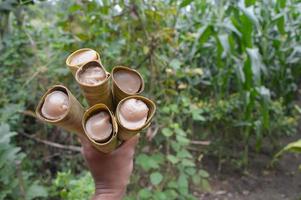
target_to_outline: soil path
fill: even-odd
[[[199,195],[201,200],[301,200],[301,171],[297,169],[301,163],[301,154],[287,154],[282,157],[276,165],[275,167],[271,168],[267,167],[271,160],[271,155],[266,155],[260,154],[251,157],[251,164],[247,174],[243,174],[234,170],[230,167],[223,167],[219,173],[217,170],[216,164],[209,158],[202,163],[206,163],[204,168],[210,173],[211,177],[210,183],[212,188],[212,192]],[[285,138],[280,142],[284,145],[301,137],[301,125],[298,130],[298,134],[292,138]]]

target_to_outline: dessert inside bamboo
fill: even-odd
[[[42,107],[41,112],[44,117],[51,120],[55,120],[63,117],[66,113],[69,107],[69,102],[67,94],[61,91],[54,91],[46,95],[45,100]]]
[[[81,51],[76,54],[73,55],[70,60],[70,65],[81,65],[89,61],[95,60],[97,59],[97,55],[96,51],[92,50],[83,50],[85,51]]]
[[[98,53],[94,50],[89,48],[82,48],[70,54],[66,60],[66,64],[69,68],[73,75],[75,76],[76,72],[80,66],[90,61],[97,60],[100,62],[100,57]]]
[[[95,114],[88,119],[85,126],[87,134],[94,140],[97,142],[102,142],[106,141],[111,137],[112,133],[112,124],[110,120],[110,115],[105,111],[100,111],[100,112]]]
[[[149,109],[146,104],[142,101],[134,98],[132,98],[123,102],[120,107],[119,113],[119,117],[121,125],[128,129],[138,129],[140,128],[146,123],[149,110]]]
[[[133,95],[137,95],[144,91],[144,81],[142,77],[138,71],[122,66],[117,66],[113,68],[112,73],[112,82],[113,87],[112,87],[115,105],[116,105],[123,99],[129,96]]]
[[[116,116],[117,122],[119,126],[118,133],[118,138],[121,140],[127,140],[129,139],[140,132],[146,128],[150,125],[155,113],[156,107],[154,103],[154,102],[147,98],[142,96],[134,95],[135,96],[130,96],[125,98],[118,103],[116,110]]]
[[[91,86],[95,85],[100,84],[104,81],[106,80],[107,76],[106,77],[106,72],[100,67],[96,65],[95,66],[91,65],[83,69],[78,73],[78,79],[81,84],[85,84],[89,86]]]
[[[113,115],[109,109],[105,104],[96,104],[87,110],[86,110],[82,119],[82,125],[84,128],[84,132],[87,137],[93,146],[100,151],[106,153],[112,152],[116,148],[118,144],[117,136],[118,126],[116,121]]]
[[[120,70],[119,70],[115,73],[113,75],[116,83],[121,90],[129,94],[133,94],[138,93],[141,87],[142,83],[141,77],[138,74],[133,71],[131,71],[122,69]]]
[[[83,130],[81,122],[83,116],[84,110],[82,106],[67,88],[61,85],[55,85],[49,89],[42,97],[38,104],[36,110],[36,114],[39,119],[48,123],[62,127],[67,130],[76,133],[80,135],[83,134]]]
[[[106,72],[106,71],[99,61],[91,61],[86,63],[78,69],[75,75],[75,78],[81,89],[89,105],[92,106],[99,103],[102,103],[106,105],[111,109],[113,109],[113,99],[111,90],[109,82],[110,78],[110,74]]]

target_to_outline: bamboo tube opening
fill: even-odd
[[[75,75],[75,78],[81,89],[89,105],[92,106],[99,103],[102,103],[106,105],[112,110],[113,108],[113,100],[112,93],[110,85],[110,79],[111,75],[106,71],[102,64],[98,61],[91,61],[86,63],[78,69]],[[106,78],[98,83],[93,85],[82,82],[80,78],[81,74],[86,72],[84,71],[91,67],[98,67],[102,69],[105,74]]]
[[[83,130],[81,124],[81,119],[83,115],[84,111],[83,107],[81,105],[73,95],[65,86],[59,85],[55,85],[48,89],[44,94],[40,100],[37,106],[36,111],[36,116],[41,120],[48,123],[62,127],[67,130],[76,132],[78,134],[82,134]],[[47,95],[55,91],[60,91],[66,94],[68,97],[69,104],[68,108],[64,114],[60,117],[56,119],[49,119],[42,114],[41,110],[45,102]]]
[[[88,48],[81,48],[83,49],[79,49],[69,55],[66,60],[66,64],[69,68],[73,75],[74,77],[76,73],[76,72],[80,66],[81,66],[87,62],[95,60],[98,60],[101,64],[100,56],[98,52],[92,49]],[[80,62],[74,63],[73,60],[78,56],[83,55],[81,54],[89,52],[94,52],[96,56],[90,55],[89,58],[83,59],[82,58],[82,62]]]
[[[98,86],[102,84],[109,79],[110,75],[105,69],[102,64],[98,61],[90,61],[79,67],[75,75],[75,78],[78,83],[79,84],[85,86],[90,86],[88,87],[94,86]],[[88,68],[92,68],[90,67],[98,67],[104,72],[106,77],[104,81],[99,81],[99,83],[93,84],[89,84],[82,81],[80,79],[81,74],[83,74]]]
[[[104,104],[95,104],[95,105],[89,108],[84,114],[82,120],[82,126],[84,130],[84,132],[86,136],[95,148],[102,152],[107,153],[109,153],[113,151],[117,147],[118,143],[117,137],[118,127],[117,123],[112,113],[108,107]],[[88,134],[86,128],[86,124],[89,118],[98,113],[102,111],[106,111],[110,116],[110,120],[112,125],[112,132],[110,137],[102,142],[96,141]]]
[[[120,101],[126,97],[133,95],[137,95],[142,93],[144,89],[144,80],[140,73],[137,71],[133,69],[127,67],[121,66],[117,66],[113,68],[112,73],[112,79],[113,87],[112,87],[114,99],[115,104],[117,105],[119,102]],[[116,74],[119,72],[121,72],[133,74],[140,79],[140,86],[138,90],[134,92],[130,93],[121,88],[120,82],[119,85],[116,79]],[[128,83],[125,81],[124,85],[126,85]]]
[[[118,138],[122,140],[127,140],[134,136],[135,135],[149,126],[150,126],[152,120],[155,114],[156,108],[156,106],[154,102],[147,98],[142,96],[134,95],[135,96],[130,96],[125,98],[121,100],[117,106],[116,110],[116,114],[115,114],[118,126],[119,126],[118,134]],[[121,123],[120,114],[120,109],[123,103],[130,99],[135,99],[143,101],[147,106],[149,110],[148,113],[146,121],[143,126],[133,129],[126,127]]]

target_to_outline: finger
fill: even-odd
[[[117,150],[120,151],[127,151],[132,149],[133,151],[134,149],[137,144],[139,140],[140,134],[137,134],[137,135],[124,142]]]
[[[85,148],[92,146],[92,145],[88,138],[86,137],[88,136],[83,135],[79,135],[79,137],[78,137],[82,146]]]

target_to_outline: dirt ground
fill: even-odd
[[[301,163],[301,155],[293,154],[287,154],[282,157],[276,165],[272,168],[268,166],[271,160],[271,155],[258,154],[251,157],[250,162],[251,163],[247,173],[238,172],[227,166],[223,167],[221,171],[217,171],[217,164],[208,159],[205,165],[205,169],[210,173],[211,177],[210,183],[212,190],[211,192],[200,194],[200,200],[301,200],[301,171],[297,169]],[[289,142],[301,138],[301,125],[295,138],[284,138],[281,142],[283,146]]]

